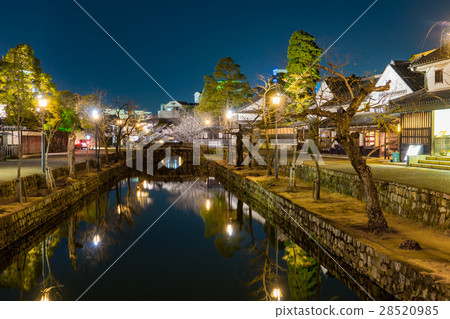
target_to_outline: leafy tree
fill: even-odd
[[[204,77],[205,85],[201,97],[200,103],[198,107],[200,111],[212,113],[215,118],[217,118],[232,107],[238,107],[246,103],[252,94],[250,85],[247,80],[246,76],[240,72],[240,66],[234,62],[231,57],[226,57],[220,59],[212,76],[208,75]]]
[[[315,104],[316,100],[315,89],[320,78],[320,72],[319,63],[322,50],[315,42],[315,37],[304,31],[295,31],[291,37],[289,44],[287,56],[289,61],[288,62],[285,87],[286,92],[291,98],[293,103],[288,106],[288,111],[298,112]],[[308,126],[309,138],[313,139],[316,145],[319,145],[320,127],[321,119],[317,116],[306,116],[303,120]],[[320,169],[318,161],[318,156],[314,154],[317,176],[313,190],[313,197],[318,200],[320,196]],[[295,165],[295,159],[292,164]]]
[[[33,49],[28,44],[21,44],[9,50],[5,57],[0,62],[0,102],[6,105],[6,122],[17,127],[19,138],[19,158],[17,172],[17,178],[20,179],[21,175],[22,157],[23,153],[22,146],[22,127],[25,125],[31,126],[37,123],[35,113],[35,109],[37,105],[37,94],[51,95],[54,91],[54,86],[51,82],[51,77],[42,71],[39,60],[34,55]],[[22,200],[22,193],[20,185],[18,191],[19,199]]]
[[[75,106],[78,99],[77,95],[74,94],[69,91],[56,91],[53,98],[50,101],[46,114],[46,119],[44,129],[46,139],[45,162],[45,167],[47,167],[49,149],[51,144],[54,139],[55,135],[58,131],[63,131],[70,132],[68,152],[69,166],[69,170],[71,178],[76,178],[75,166],[70,159],[73,152],[72,147],[74,150],[74,131],[79,124],[79,119],[75,109]],[[48,180],[46,184],[49,184]],[[74,163],[74,156],[73,161]]]
[[[315,88],[317,83],[320,79],[320,75],[319,64],[322,51],[315,42],[315,38],[311,35],[304,31],[295,31],[291,37],[289,44],[287,56],[288,60],[287,72],[285,78],[285,89],[291,97],[293,97],[297,102],[301,100],[303,104],[308,103],[312,103],[314,99]]]

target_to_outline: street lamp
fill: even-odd
[[[278,178],[278,131],[277,127],[278,117],[277,107],[275,110],[275,133],[276,137],[275,142],[275,178]],[[279,105],[281,102],[281,97],[279,96],[275,96],[271,98],[274,105]]]
[[[41,172],[45,174],[45,160],[44,156],[45,152],[45,142],[44,123],[44,118],[45,108],[47,107],[48,103],[48,99],[47,99],[41,95],[38,95],[38,102],[39,110],[41,111],[42,123],[41,142]]]
[[[93,109],[95,110],[92,110],[92,117],[95,123],[96,130],[95,143],[96,156],[97,160],[97,165],[98,171],[101,171],[100,163],[99,158],[99,149],[98,126],[98,121],[100,117],[100,115],[97,109]]]

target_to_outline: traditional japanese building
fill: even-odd
[[[424,87],[421,89],[394,100],[389,104],[392,111],[401,114],[400,133],[400,154],[402,160],[406,160],[408,155],[424,154],[436,156],[447,155],[450,151],[450,43],[449,43],[427,54],[419,55],[412,61],[410,67],[411,71],[420,73],[424,80]]]

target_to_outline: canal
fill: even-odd
[[[360,293],[351,290],[328,271],[326,265],[321,265],[304,250],[284,235],[281,230],[267,222],[265,218],[224,188],[218,181],[211,177],[189,178],[182,181],[176,180],[155,181],[140,175],[121,179],[106,192],[43,234],[23,251],[15,255],[1,255],[8,261],[0,272],[0,299],[6,300],[258,300],[359,300]]]

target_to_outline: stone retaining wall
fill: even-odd
[[[46,188],[45,174],[34,174],[27,176],[23,177],[24,182],[27,190],[43,188]],[[13,198],[17,196],[16,193],[15,179],[7,181],[0,182],[0,199]],[[63,167],[60,167],[52,170],[55,179],[64,176],[68,176],[69,170],[67,166]],[[76,163],[76,168],[77,172],[80,172],[86,170],[87,161]],[[88,161],[91,169],[94,169],[97,161],[92,159]],[[109,155],[109,161],[115,161],[115,153]],[[105,155],[100,158],[100,162],[104,163]]]
[[[15,213],[0,215],[0,250],[13,243],[55,218],[60,214],[63,214],[65,210],[69,209],[93,193],[97,194],[98,190],[102,189],[112,181],[123,175],[128,170],[124,162],[120,162],[82,181],[74,183],[73,185],[56,191],[42,199],[31,203],[21,210]]]
[[[354,238],[315,214],[294,204],[288,199],[272,194],[268,195],[264,190],[255,183],[238,175],[215,163],[211,162],[211,169],[222,184],[234,193],[244,197],[245,202],[262,206],[260,212],[267,211],[268,219],[281,228],[284,233],[297,243],[307,237],[301,226],[314,238],[341,264],[357,273],[356,278],[366,277],[390,294],[401,300],[448,300],[449,296],[448,287],[435,281],[430,275],[422,274],[409,265],[391,258],[378,252],[373,248]],[[378,296],[373,290],[376,286],[364,286],[370,295]],[[364,280],[357,279],[359,283],[364,285]],[[301,227],[293,221],[300,223]]]
[[[425,225],[435,226],[445,230],[450,228],[450,194],[443,193],[426,189],[380,180],[375,180],[375,184],[378,190],[380,203],[382,208],[385,212],[402,216],[422,223]],[[321,185],[328,190],[351,196],[363,201],[365,200],[364,190],[362,184],[357,175],[350,174],[326,169],[321,169]],[[316,178],[316,171],[315,167],[303,165],[296,168],[296,177],[307,182],[313,182]],[[280,175],[289,176],[289,167],[284,166],[280,168]]]

